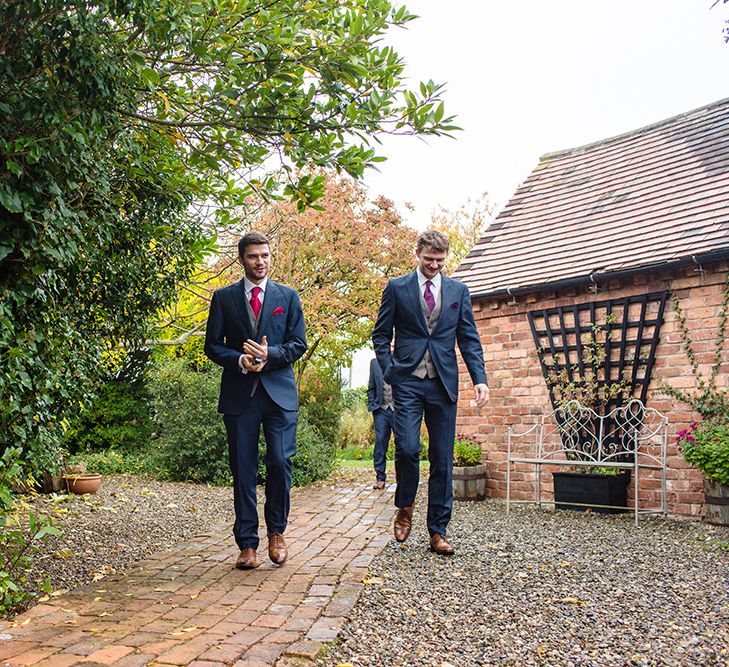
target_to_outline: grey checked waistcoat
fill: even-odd
[[[438,321],[441,312],[442,300],[442,286],[439,291],[433,311],[429,313],[420,287],[418,287],[421,307],[429,330],[431,334]],[[438,373],[432,361],[429,350],[426,348],[425,355],[411,375],[421,378],[438,378]]]

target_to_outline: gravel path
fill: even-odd
[[[108,574],[126,571],[137,561],[165,548],[207,531],[216,524],[226,522],[232,526],[233,518],[232,489],[185,483],[161,482],[145,476],[112,475],[104,477],[99,491],[93,495],[76,496],[71,494],[39,495],[30,501],[36,512],[50,514],[61,531],[61,535],[50,537],[39,545],[40,553],[34,555],[34,575],[49,574],[54,590],[67,589],[102,578]]]
[[[393,541],[373,564],[363,593],[339,638],[319,664],[332,667],[339,665],[430,665],[460,667],[468,665],[682,665],[729,665],[729,529],[658,518],[643,518],[636,529],[631,516],[610,516],[518,506],[508,518],[502,502],[456,503],[449,533],[458,552],[450,559],[428,553],[423,498],[416,506],[414,531],[403,549]]]
[[[475,665],[522,665],[607,666],[624,665],[729,666],[729,529],[692,522],[645,518],[636,529],[631,515],[611,516],[517,506],[507,518],[502,502],[456,503],[449,534],[458,552],[452,559],[437,557],[427,551],[424,498],[417,499],[414,530],[404,548],[392,541],[373,563],[362,594],[338,639],[318,662],[322,667],[392,665],[456,667]],[[31,501],[37,511],[52,512],[64,533],[41,543],[35,568],[51,575],[54,589],[70,588],[130,568],[135,561],[222,523],[232,524],[232,490],[225,488],[163,482],[139,476],[108,476],[95,496],[37,497]],[[370,470],[342,470],[335,473],[339,481],[370,482]]]

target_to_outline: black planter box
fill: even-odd
[[[554,496],[556,509],[564,509],[582,511],[589,509],[599,513],[613,514],[626,512],[627,500],[627,487],[630,480],[630,471],[623,471],[615,475],[607,474],[560,472],[553,472]],[[615,507],[597,507],[593,508],[575,505],[569,505],[563,503],[579,503],[593,505],[617,506]]]

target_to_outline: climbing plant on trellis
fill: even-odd
[[[665,307],[667,291],[622,298],[535,310],[528,313],[530,326],[553,407],[562,407],[572,399],[595,411],[599,415],[605,415],[631,398],[637,398],[645,405]],[[619,426],[606,420],[607,436],[603,441],[610,444],[609,434],[617,431]],[[619,447],[620,443],[614,442],[612,446]]]

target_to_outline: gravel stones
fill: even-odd
[[[333,667],[345,662],[354,665],[592,665],[729,665],[729,530],[702,524],[655,518],[642,519],[636,528],[631,514],[616,516],[518,506],[507,517],[503,501],[456,503],[448,534],[457,554],[449,559],[429,553],[425,520],[425,499],[421,497],[416,505],[413,533],[402,548],[393,541],[373,563],[363,592],[338,639],[319,664]]]
[[[30,500],[34,512],[51,515],[61,531],[60,536],[51,536],[38,545],[39,553],[34,554],[33,579],[46,573],[50,576],[54,589],[67,589],[100,579],[109,574],[126,572],[134,563],[156,552],[210,530],[214,525],[227,523],[225,530],[232,531],[233,515],[233,496],[232,489],[185,483],[162,482],[143,476],[110,475],[105,477],[97,494],[79,496],[62,494],[37,496]]]

